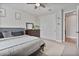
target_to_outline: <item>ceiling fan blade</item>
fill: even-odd
[[[35,6],[35,9],[37,9],[37,6]]]
[[[40,6],[44,8],[46,7],[44,4],[40,3]]]
[[[26,3],[29,4],[37,4],[35,3]]]

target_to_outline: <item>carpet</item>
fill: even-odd
[[[62,44],[52,41],[48,40],[44,40],[44,41],[46,44],[44,51],[44,53],[42,50],[42,53],[48,56],[61,56],[64,50],[65,46],[66,45]]]

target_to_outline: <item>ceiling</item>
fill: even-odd
[[[5,5],[10,6],[14,8],[15,8],[28,12],[30,14],[39,16],[42,15],[53,13],[56,11],[61,10],[59,9],[64,9],[66,11],[67,10],[76,9],[77,5],[78,7],[79,5],[78,3],[44,3],[46,7],[47,8],[38,7],[40,8],[34,9],[34,5],[33,4],[19,3],[7,3],[3,5]]]

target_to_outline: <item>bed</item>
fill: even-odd
[[[44,43],[40,38],[32,36],[26,35],[23,34],[21,30],[19,34],[19,31],[16,32],[11,32],[11,35],[13,36],[9,37],[3,38],[2,32],[0,32],[0,38],[1,36],[0,41],[0,56],[17,56],[15,55],[20,56],[18,55],[23,56],[25,55],[25,56],[29,55],[33,53],[39,49],[43,49],[41,48],[44,47]]]

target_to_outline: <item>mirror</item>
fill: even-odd
[[[33,29],[34,28],[34,24],[32,23],[26,23],[26,29]]]

